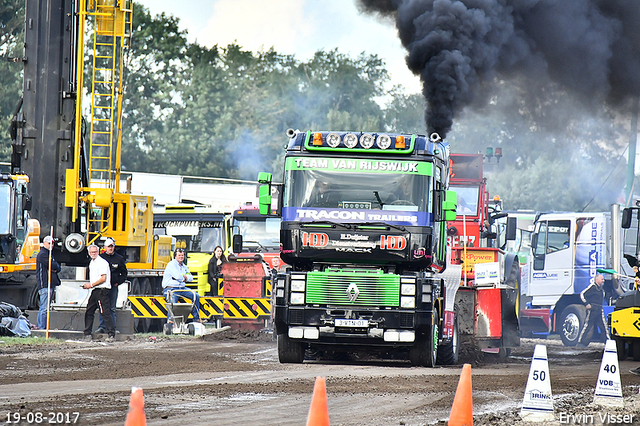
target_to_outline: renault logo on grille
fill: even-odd
[[[359,290],[356,284],[351,282],[346,291],[346,292],[351,302],[355,302],[357,298],[359,295]]]

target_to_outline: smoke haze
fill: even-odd
[[[393,18],[403,45],[407,50],[407,66],[416,74],[420,76],[427,105],[425,116],[428,132],[437,131],[444,137],[451,129],[454,120],[465,106],[480,102],[479,98],[489,93],[485,87],[500,79],[520,79],[533,88],[550,79],[586,105],[607,104],[623,109],[629,98],[640,95],[640,2],[634,0],[359,0],[360,10]]]

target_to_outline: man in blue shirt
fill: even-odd
[[[177,303],[179,295],[180,296],[194,301],[194,306],[192,311],[193,321],[198,323],[200,320],[199,312],[200,306],[200,301],[197,292],[188,291],[185,283],[193,281],[193,278],[184,262],[185,256],[184,250],[179,248],[175,250],[174,259],[170,261],[164,271],[162,284],[164,297],[169,302],[168,295],[169,290],[173,290],[173,298],[172,303]],[[170,322],[168,317],[167,322]]]

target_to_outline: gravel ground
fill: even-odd
[[[165,426],[213,422],[227,424],[294,425],[305,424],[316,376],[325,377],[331,425],[446,425],[462,366],[427,368],[412,367],[406,360],[382,360],[360,355],[342,361],[312,360],[299,365],[277,363],[276,343],[270,334],[228,330],[199,337],[183,336],[133,335],[130,339],[113,343],[68,341],[50,345],[18,345],[0,348],[0,408],[2,413],[26,415],[38,413],[79,413],[76,424],[95,425],[123,425],[132,386],[143,387],[148,424]],[[593,344],[586,348],[566,348],[557,340],[523,339],[521,347],[514,350],[508,358],[502,360],[476,353],[467,353],[465,361],[472,364],[474,425],[531,425],[520,420],[519,413],[535,344],[547,345],[556,420],[541,425],[578,424],[640,424],[639,377],[628,372],[639,364],[628,359],[619,363],[625,403],[624,410],[592,405],[604,344]],[[590,415],[585,420],[571,423],[566,416]],[[624,422],[623,415],[634,415],[632,421]],[[18,424],[32,424],[25,419]]]

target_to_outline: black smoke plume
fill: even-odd
[[[500,79],[525,78],[534,88],[539,81],[551,79],[581,100],[589,103],[606,102],[617,107],[640,93],[640,1],[634,0],[357,0],[360,9],[369,13],[377,13],[394,19],[402,43],[408,52],[406,59],[410,71],[420,76],[427,105],[425,116],[428,131],[438,131],[444,137],[452,126],[454,117],[466,106],[475,101],[482,87]]]

